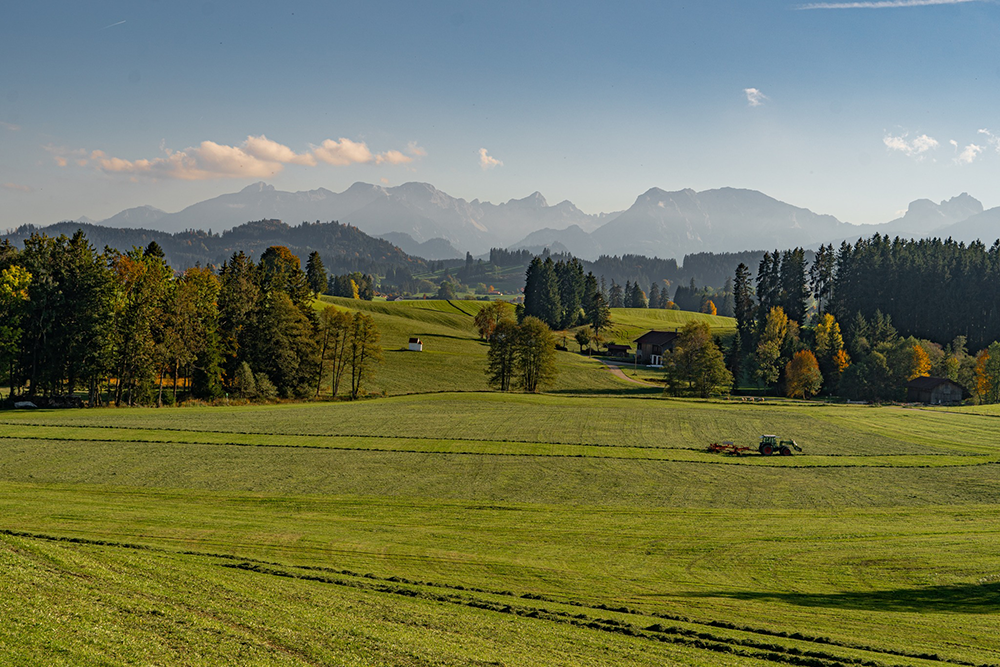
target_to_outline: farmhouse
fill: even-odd
[[[907,401],[938,405],[958,403],[964,398],[964,390],[961,385],[947,378],[933,377],[918,377],[907,383]]]
[[[612,343],[608,343],[606,347],[608,356],[617,357],[627,357],[631,350],[631,346]]]
[[[419,338],[412,337],[409,338],[408,349],[410,351],[422,351],[423,347],[422,342]]]
[[[652,330],[635,339],[636,347],[636,362],[652,365],[662,365],[662,353],[673,349],[679,334],[675,331],[671,332]]]

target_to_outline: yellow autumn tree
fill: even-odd
[[[838,351],[843,350],[844,344],[839,324],[831,313],[825,313],[815,327],[814,333],[815,339],[814,350],[819,359],[833,359]]]
[[[701,310],[702,313],[706,313],[712,315],[717,315],[717,307],[711,299],[707,299],[703,304]]]
[[[907,378],[908,381],[920,377],[925,377],[929,376],[932,364],[928,355],[921,345],[917,344],[912,346],[911,371]]]
[[[833,358],[834,363],[837,370],[838,374],[842,374],[850,365],[850,357],[846,351],[841,349],[836,352]]]
[[[822,376],[815,356],[810,350],[801,350],[794,355],[791,361],[786,365],[785,372],[786,395],[792,398],[807,398],[817,393],[822,385]]]

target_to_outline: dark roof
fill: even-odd
[[[947,378],[935,377],[919,377],[907,382],[907,389],[924,390],[932,390],[942,384],[952,384],[960,387],[959,384]]]
[[[661,345],[665,345],[670,343],[680,335],[674,331],[660,331],[654,330],[646,333],[632,341],[640,345],[644,344]]]
[[[621,350],[629,350],[632,348],[628,345],[610,343],[606,345],[606,349],[610,350],[614,349]]]
[[[409,343],[419,343],[421,342],[419,338],[414,337],[410,337],[412,338],[409,338]]]

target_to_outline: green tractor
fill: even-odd
[[[794,440],[778,440],[778,436],[774,435],[761,435],[758,449],[761,455],[766,456],[770,456],[774,454],[779,454],[783,456],[792,456],[792,449],[802,453],[802,448],[796,444]]]

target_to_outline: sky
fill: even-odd
[[[894,0],[878,2],[586,2],[200,2],[131,0],[96,2],[9,3],[0,26],[0,230],[88,216],[98,221],[131,206],[151,205],[169,212],[262,180],[282,190],[345,189],[357,181],[389,185],[425,181],[453,196],[499,202],[540,191],[552,205],[567,198],[588,213],[625,210],[647,189],[743,187],[852,223],[886,223],[919,197],[939,201],[966,191],[989,207],[1000,205],[1000,3],[980,0]]]

